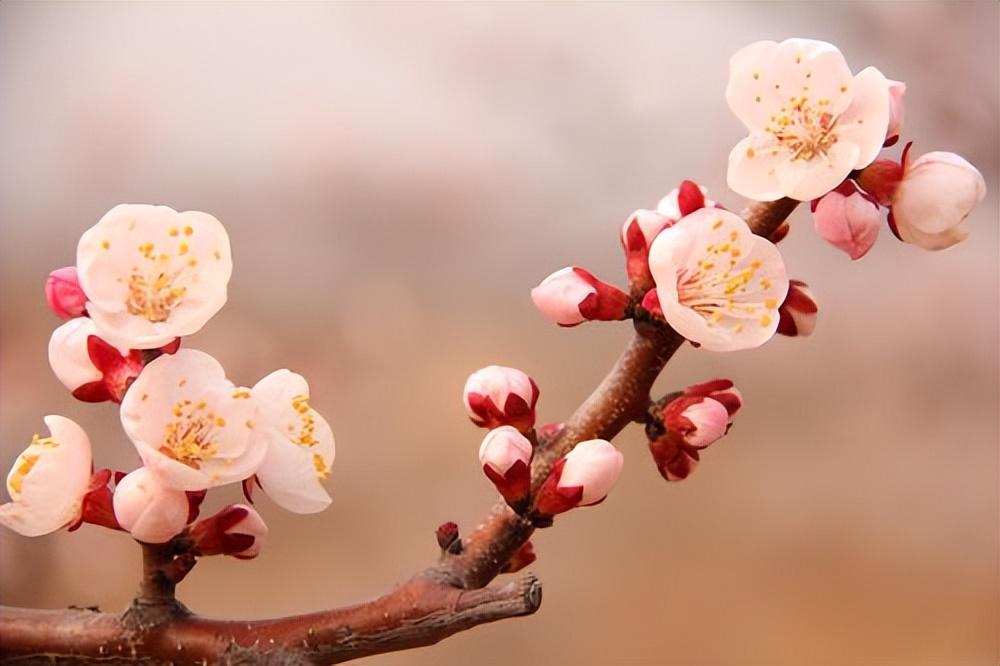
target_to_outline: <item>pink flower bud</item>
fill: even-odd
[[[522,431],[528,431],[533,427],[535,420],[535,406],[540,392],[533,380],[525,373],[517,369],[493,365],[481,369],[470,375],[464,387],[463,398],[467,412],[472,422],[478,426],[492,429],[505,425],[511,425]]]
[[[671,224],[699,209],[717,207],[716,203],[705,198],[706,190],[690,180],[684,180],[678,188],[673,190],[658,203],[657,212],[671,220]]]
[[[813,216],[816,230],[823,239],[846,253],[854,260],[860,259],[869,251],[876,241],[880,225],[880,217],[877,204],[849,179],[814,203]]]
[[[489,432],[484,438],[479,451],[479,459],[485,473],[510,505],[514,506],[526,498],[530,490],[530,462],[533,455],[533,448],[531,442],[512,426],[502,426]]]
[[[86,308],[87,298],[81,287],[75,266],[67,266],[51,272],[46,280],[45,291],[47,302],[51,310],[62,319],[67,320],[86,315]]]
[[[252,507],[242,504],[233,504],[225,507],[216,514],[197,523],[189,531],[195,547],[199,553],[206,556],[223,554],[242,559],[252,559],[261,552],[268,529],[260,515]]]
[[[962,157],[950,152],[932,152],[923,155],[911,163],[904,162],[903,176],[892,197],[890,223],[897,235],[904,241],[929,250],[945,249],[963,240],[968,236],[965,220],[972,211],[985,197],[986,185],[983,177],[977,169]]]
[[[729,415],[725,406],[712,398],[696,396],[684,396],[669,403],[663,410],[663,420],[666,427],[679,435],[688,446],[697,449],[705,448],[719,439],[727,432],[729,425]]]
[[[531,291],[531,297],[539,311],[551,321],[565,327],[575,326],[585,321],[592,320],[610,321],[623,319],[628,300],[627,295],[617,288],[601,281],[584,269],[577,267],[567,267],[550,275]]]
[[[144,365],[140,351],[120,350],[96,336],[97,329],[91,318],[79,317],[62,324],[54,331],[49,342],[48,353],[50,365],[57,378],[69,389],[77,399],[87,402],[99,402],[109,400],[119,402],[130,384],[140,373]]]
[[[125,476],[116,486],[113,499],[114,514],[122,528],[130,532],[135,539],[149,543],[163,543],[169,540],[184,529],[189,513],[189,502],[184,492],[161,484],[147,468],[142,467]]]
[[[790,280],[789,290],[784,302],[779,309],[780,320],[777,333],[788,336],[809,336],[814,331],[818,312],[818,307],[814,298],[806,283],[798,280]]]
[[[900,81],[888,80],[889,85],[890,105],[890,114],[888,127],[884,146],[887,147],[894,145],[898,140],[902,127],[904,116],[904,96],[906,89],[905,83]]]
[[[626,255],[626,267],[630,284],[637,290],[647,290],[652,288],[654,284],[648,265],[648,252],[652,242],[658,233],[675,221],[654,211],[646,210],[637,210],[625,221],[621,233],[621,242]]]
[[[726,409],[731,423],[735,415],[742,405],[743,400],[740,391],[736,389],[732,381],[727,379],[715,379],[704,383],[688,386],[682,394],[688,397],[705,397],[710,398],[722,404]]]
[[[575,507],[597,504],[605,499],[619,477],[623,463],[623,455],[608,442],[603,440],[590,440],[579,444],[555,465],[538,492],[536,507],[540,514],[553,515],[567,511]]]

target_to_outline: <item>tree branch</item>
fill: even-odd
[[[541,603],[541,584],[532,574],[497,587],[486,587],[537,528],[530,519],[517,515],[501,500],[456,554],[446,549],[439,562],[381,598],[354,606],[265,621],[219,621],[196,617],[174,599],[174,587],[195,563],[184,533],[162,547],[144,545],[144,575],[138,597],[123,615],[85,610],[40,610],[0,607],[0,657],[4,661],[58,663],[147,661],[168,663],[311,664],[336,663],[365,656],[431,645],[453,634],[484,623],[534,613]],[[632,420],[643,420],[653,383],[684,339],[663,323],[636,320],[634,336],[608,375],[568,420],[561,432],[539,443],[532,465],[532,491],[537,490],[557,460],[579,443],[591,439],[612,439]],[[799,204],[795,200],[783,199],[773,202],[753,203],[743,214],[754,233],[769,237]]]

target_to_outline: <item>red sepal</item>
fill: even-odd
[[[139,374],[144,366],[142,354],[139,350],[131,350],[128,355],[122,356],[118,349],[97,336],[89,335],[87,341],[88,355],[97,370],[101,372],[103,376],[102,380],[110,400],[119,403],[130,385]]]
[[[103,379],[86,383],[78,387],[71,392],[72,396],[77,399],[84,402],[93,403],[108,401],[113,399]]]
[[[510,559],[501,569],[501,573],[514,573],[523,569],[536,561],[537,557],[534,551],[532,542],[530,540],[522,544]]]
[[[704,195],[698,185],[692,181],[688,180],[684,180],[679,187],[678,196],[678,208],[682,217],[690,214],[704,207],[705,203]]]
[[[663,436],[649,442],[649,448],[654,460],[661,475],[666,481],[679,481],[688,477],[700,461],[700,455],[697,449],[686,446],[681,438],[667,431]]]
[[[530,466],[521,460],[516,460],[503,476],[488,464],[483,465],[484,473],[496,487],[507,503],[513,507],[527,498],[530,491],[530,485],[531,479]]]
[[[242,481],[242,489],[244,496],[250,504],[254,504],[253,495],[255,486],[262,489],[262,487],[256,475],[247,478]]]
[[[652,315],[660,319],[664,319],[664,314],[659,299],[657,290],[655,288],[649,290],[644,296],[642,300],[641,307],[647,311]]]
[[[210,517],[202,520],[192,526],[189,533],[194,545],[194,549],[200,554],[206,556],[223,554],[232,556],[242,559],[251,559],[238,555],[252,546],[255,540],[254,536],[243,534],[226,534],[226,530],[230,529],[250,514],[246,508],[229,505]]]
[[[83,523],[87,523],[105,527],[110,529],[121,530],[113,509],[113,494],[108,485],[113,473],[110,469],[102,469],[92,474],[87,491],[82,500],[80,516],[69,527],[69,531],[76,531]]]
[[[583,494],[583,486],[560,488],[558,484],[565,464],[565,457],[555,464],[539,490],[536,499],[536,510],[541,514],[551,516],[567,511],[579,505]]]
[[[595,321],[617,321],[625,318],[625,311],[630,299],[625,293],[616,287],[600,280],[583,268],[573,267],[573,272],[596,290],[583,299],[578,305],[579,313],[588,320]]]
[[[192,491],[184,491],[187,497],[189,510],[188,512],[187,523],[189,524],[193,522],[197,519],[200,512],[200,507],[207,495],[207,489]]]
[[[472,392],[466,394],[470,410],[476,414],[479,418],[470,418],[476,426],[492,429],[505,425],[511,425],[523,433],[529,431],[534,426],[535,418],[535,408],[540,392],[535,382],[530,377],[531,397],[530,402],[526,402],[523,397],[515,393],[509,393],[505,403],[502,407],[495,404],[490,396]]]
[[[856,182],[881,205],[890,205],[894,194],[903,176],[904,170],[903,164],[887,159],[877,160],[861,171]],[[908,144],[903,157],[904,163],[910,144]]]

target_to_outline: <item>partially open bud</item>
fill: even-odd
[[[530,430],[535,423],[535,407],[539,394],[538,388],[534,382],[525,372],[512,368],[493,365],[481,369],[471,374],[465,384],[463,398],[467,412],[472,422],[478,426],[492,429],[505,425],[511,425],[523,432]]]
[[[577,267],[567,267],[550,275],[531,291],[532,300],[541,313],[549,320],[567,328],[590,320],[612,321],[624,319],[629,297],[615,286],[603,282],[584,269]]]
[[[888,127],[884,146],[888,147],[897,143],[902,127],[904,116],[904,96],[906,89],[905,83],[900,81],[888,80],[889,85],[890,105],[890,114]]]
[[[549,516],[564,512],[576,507],[596,504],[604,500],[619,477],[623,463],[623,455],[605,440],[590,440],[579,444],[555,465],[538,492],[536,506],[538,513]]]
[[[904,241],[928,250],[945,249],[965,239],[968,235],[965,220],[986,195],[985,180],[979,171],[961,156],[949,152],[930,152],[907,164],[904,159],[903,176],[892,197],[890,223],[898,237]]]
[[[777,333],[788,336],[809,336],[815,329],[818,312],[818,306],[813,295],[805,282],[793,279],[789,281],[789,290],[784,302],[779,309],[779,324]]]
[[[671,220],[671,224],[699,209],[717,207],[716,202],[706,199],[707,189],[699,186],[691,180],[684,180],[678,188],[673,190],[658,203],[657,212]]]
[[[725,434],[729,426],[729,415],[725,406],[721,403],[711,398],[699,396],[683,396],[668,404],[662,411],[664,426],[679,435],[688,446],[697,449],[705,448],[719,439]]]
[[[621,233],[621,242],[626,255],[626,267],[630,285],[637,290],[644,290],[651,289],[654,285],[648,264],[648,250],[657,234],[675,221],[655,211],[640,209],[631,214],[624,224]]]
[[[154,475],[144,466],[125,476],[116,486],[113,500],[114,512],[119,524],[137,540],[148,543],[164,543],[182,531],[187,523],[189,512],[189,501],[184,492],[159,483]]]
[[[479,458],[485,474],[494,484],[499,492],[512,507],[525,500],[529,494],[531,477],[530,466],[533,450],[531,442],[512,426],[503,426],[487,432],[479,451]]]
[[[86,315],[86,306],[87,298],[80,286],[76,266],[68,266],[52,271],[48,276],[45,287],[46,300],[51,310],[62,319],[67,320]]]
[[[869,251],[876,241],[881,223],[878,206],[870,196],[860,190],[853,181],[847,180],[832,191],[813,203],[812,208],[815,227],[820,236],[829,243],[848,254],[852,260],[860,259]]]
[[[732,381],[727,379],[715,379],[700,384],[688,386],[682,394],[686,397],[705,397],[710,398],[722,404],[726,409],[729,416],[729,422],[732,423],[733,418],[742,405],[742,394],[735,387]]]
[[[202,555],[228,555],[241,559],[252,559],[261,552],[268,529],[260,515],[250,505],[234,504],[225,507],[216,514],[197,523],[189,530],[196,550]]]

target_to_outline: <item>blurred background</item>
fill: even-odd
[[[721,375],[734,379],[748,400],[730,436],[709,450],[690,480],[668,485],[657,473],[637,427],[618,438],[627,462],[619,486],[601,507],[571,512],[534,539],[546,597],[538,615],[477,628],[426,649],[370,658],[372,664],[705,664],[835,665],[996,664],[998,657],[998,70],[998,4],[888,2],[873,4],[221,4],[3,3],[0,14],[0,468],[7,469],[49,412],[71,416],[92,434],[98,465],[131,469],[138,461],[110,404],[90,406],[73,401],[47,368],[46,342],[57,321],[44,306],[43,285],[48,270],[74,262],[77,237],[118,202],[156,203],[211,212],[229,228],[236,265],[227,307],[186,345],[213,353],[237,382],[249,384],[279,366],[301,371],[310,378],[314,406],[333,423],[338,445],[330,510],[315,516],[288,515],[262,498],[271,541],[255,561],[205,559],[179,588],[182,601],[207,616],[253,618],[304,612],[376,596],[435,559],[434,526],[451,519],[470,532],[495,499],[475,457],[482,434],[466,420],[459,396],[467,374],[489,363],[529,370],[541,387],[540,419],[562,420],[602,378],[630,334],[627,324],[556,329],[535,313],[527,291],[553,270],[575,262],[618,282],[625,272],[616,234],[630,210],[652,206],[684,178],[695,178],[730,208],[742,202],[724,187],[727,151],[744,133],[724,102],[728,55],[751,41],[803,36],[837,43],[856,72],[871,63],[908,85],[904,140],[915,140],[915,153],[952,149],[978,166],[990,187],[988,198],[970,219],[971,239],[950,251],[933,254],[896,242],[886,228],[872,253],[858,264],[818,239],[806,210],[797,211],[783,251],[792,276],[809,281],[822,307],[817,333],[809,339],[778,338],[754,353],[716,354],[684,347],[660,381],[664,391]],[[125,607],[137,586],[139,551],[128,538],[89,527],[34,540],[0,531],[0,600],[7,605]],[[237,499],[238,488],[214,491],[209,508]]]

